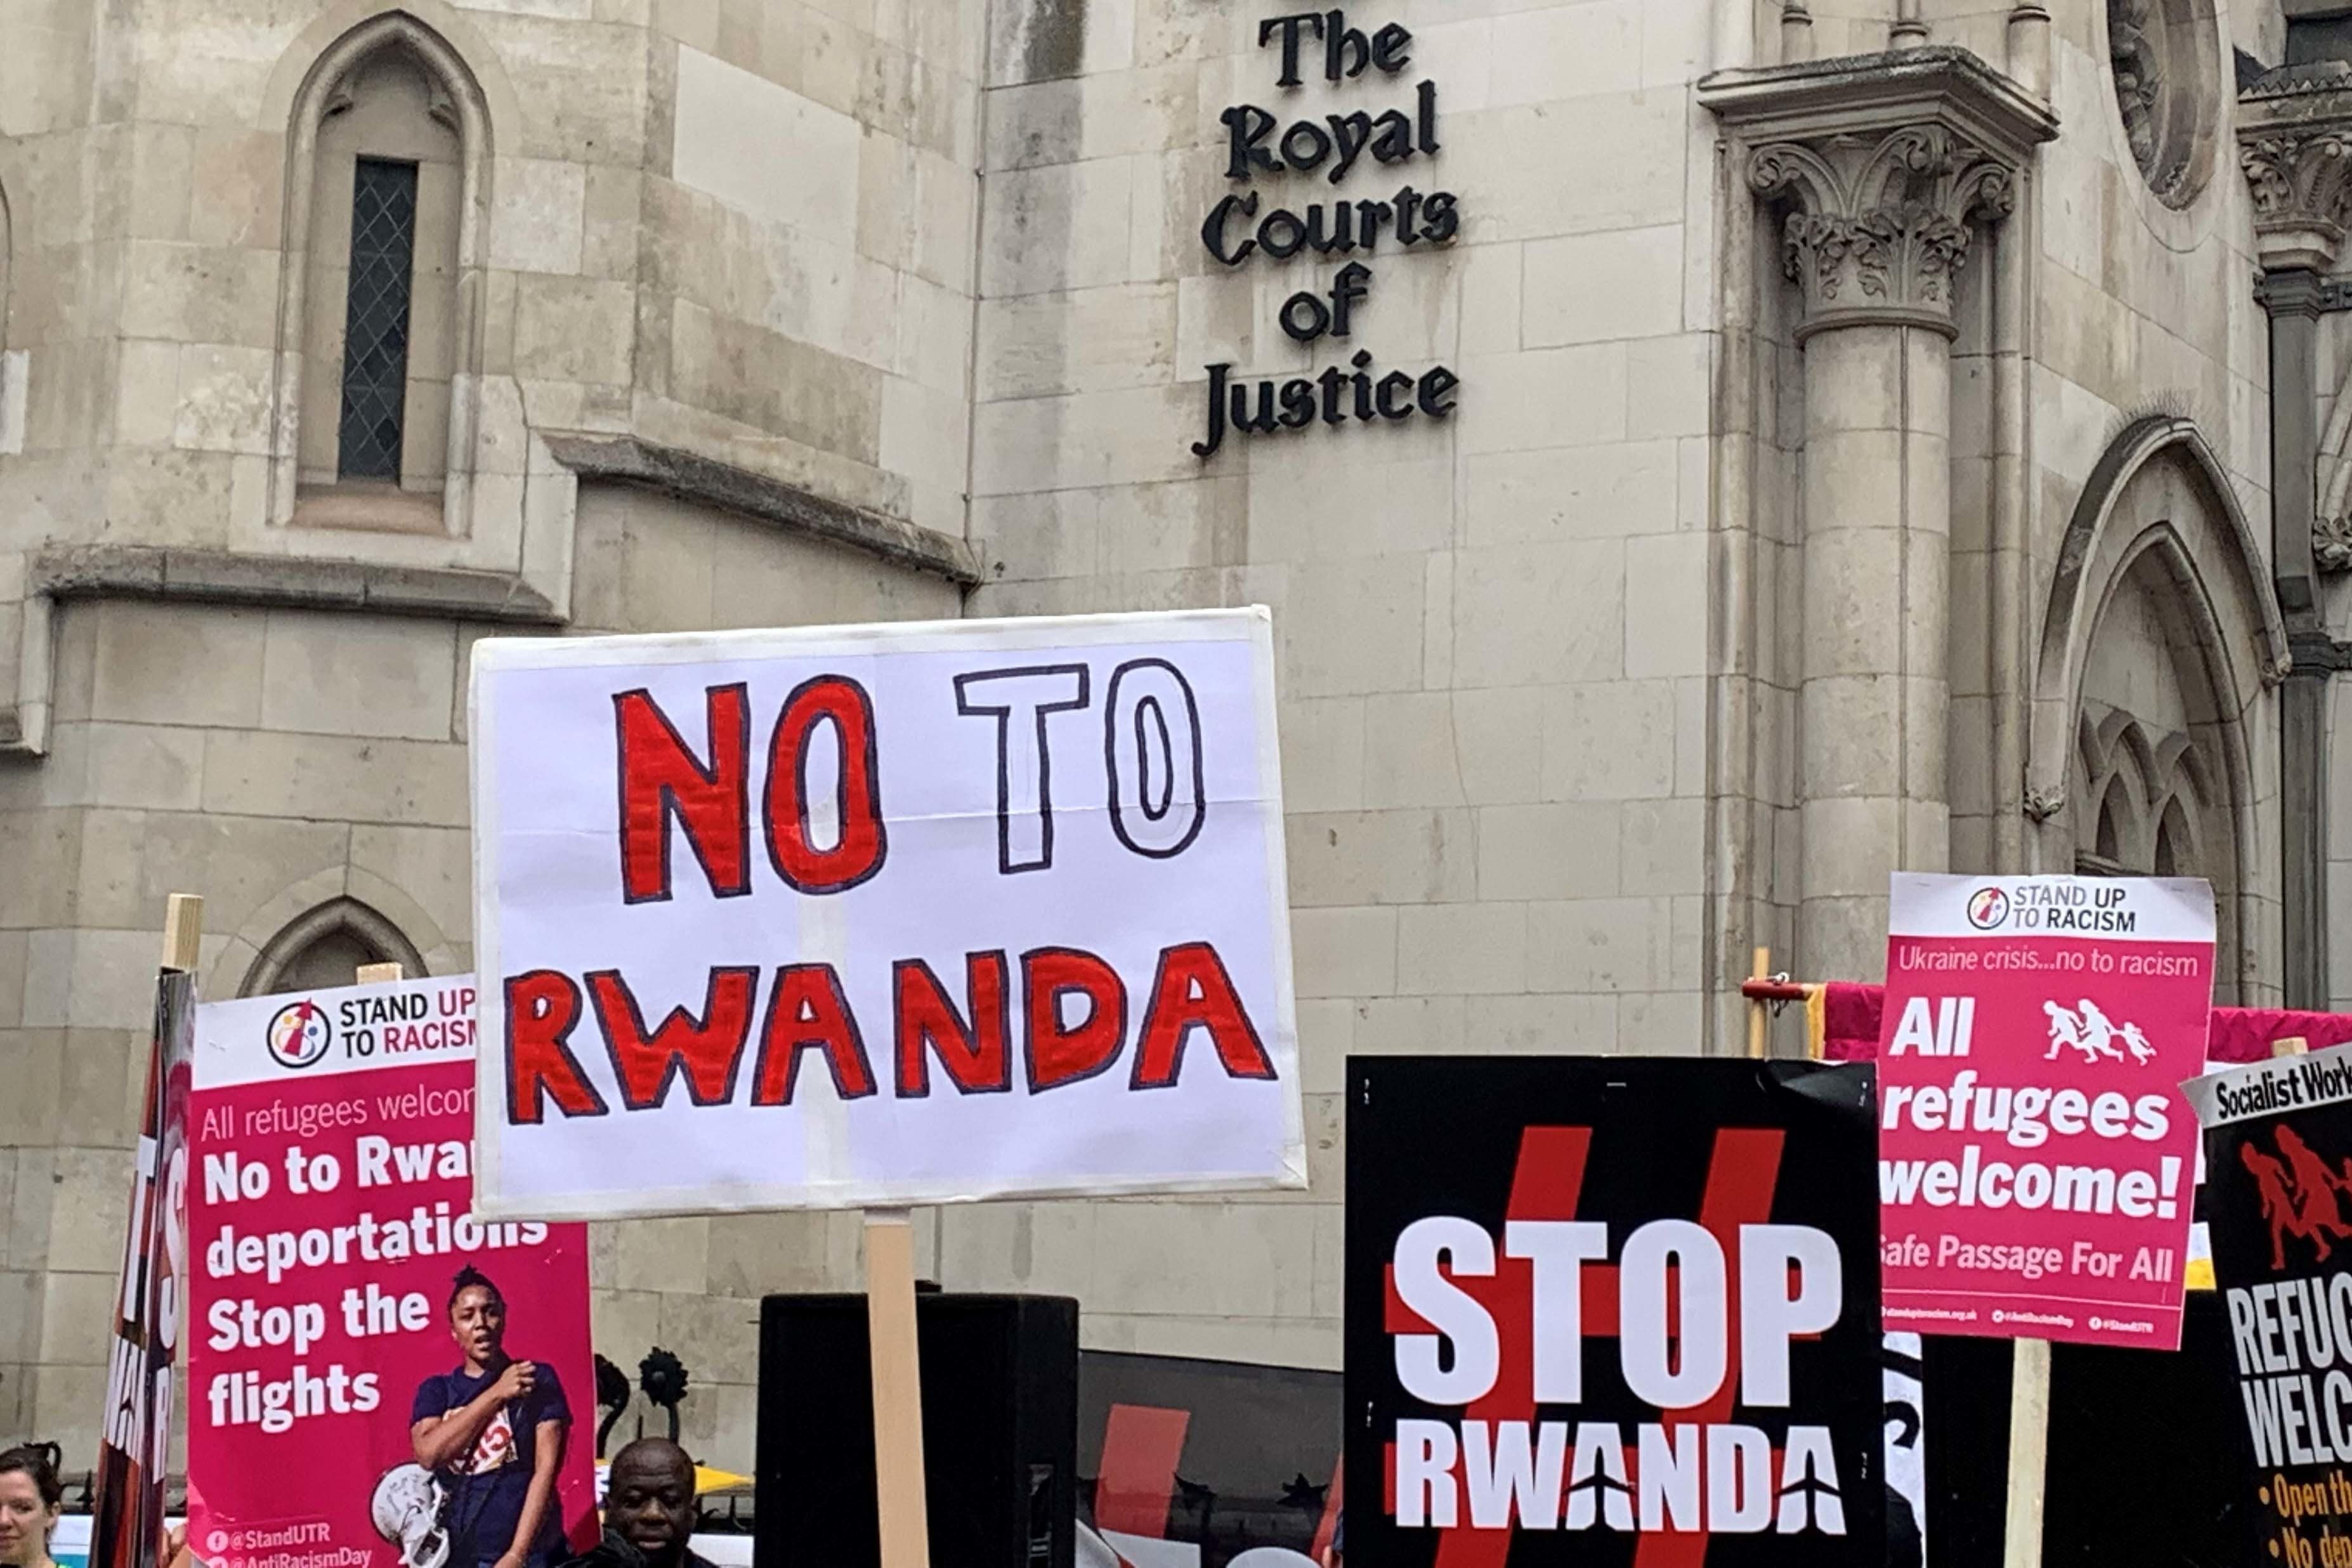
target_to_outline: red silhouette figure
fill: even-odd
[[[2326,1239],[2315,1237],[2298,1209],[2284,1164],[2249,1143],[2241,1146],[2241,1160],[2256,1182],[2263,1218],[2270,1224],[2273,1258],[2273,1269],[2279,1272],[2284,1268],[2284,1237],[2291,1233],[2315,1240],[2321,1248],[2319,1256],[2324,1259],[2327,1255]]]
[[[2352,1161],[2340,1174],[2292,1130],[2282,1126],[2275,1136],[2280,1158],[2263,1152],[2251,1143],[2241,1148],[2242,1162],[2256,1180],[2263,1215],[2271,1226],[2274,1270],[2284,1268],[2284,1237],[2293,1234],[2313,1243],[2318,1261],[2327,1260],[2333,1249],[2329,1238],[2352,1238],[2352,1225],[2346,1222],[2343,1199],[2352,1192]]]
[[[2344,1222],[2341,1197],[2344,1184],[2341,1178],[2290,1128],[2282,1126],[2277,1132],[2277,1145],[2300,1191],[2304,1221],[2315,1237],[2324,1229],[2338,1237],[2352,1237],[2352,1226]],[[2318,1256],[2324,1259],[2327,1254],[2323,1249]]]

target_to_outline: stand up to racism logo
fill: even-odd
[[[310,1067],[325,1057],[332,1041],[332,1026],[325,1010],[307,997],[283,1006],[272,1017],[268,1026],[268,1050],[271,1059],[286,1068],[298,1069]]]

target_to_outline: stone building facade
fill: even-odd
[[[2351,5],[2292,0],[1356,0],[1339,21],[1257,0],[0,0],[0,1430],[92,1446],[156,931],[167,891],[206,896],[204,987],[215,997],[328,982],[373,959],[442,973],[469,963],[464,675],[478,637],[1266,603],[1276,617],[1311,1191],[1271,1199],[998,1205],[922,1217],[922,1266],[950,1287],[1076,1293],[1091,1345],[1323,1366],[1339,1356],[1340,1064],[1349,1051],[1726,1051],[1740,1047],[1739,981],[1757,945],[1807,977],[1874,974],[1891,868],[2084,869],[2206,875],[2221,895],[2224,1001],[2351,1005],[2351,867],[2352,728],[2336,724],[2352,606],[2346,174],[2328,147],[2352,122]],[[676,1219],[596,1231],[597,1343],[625,1366],[658,1342],[694,1370],[686,1433],[716,1463],[749,1464],[756,1297],[856,1281],[855,1216]]]

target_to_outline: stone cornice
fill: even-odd
[[[2321,630],[2305,630],[2291,634],[2292,667],[2287,679],[2328,679],[2352,669],[2352,642],[2338,641]]]
[[[2057,123],[2046,105],[1965,50],[1943,47],[1714,74],[1700,82],[1700,97],[1738,137],[1744,162],[1738,174],[1759,198],[1787,203],[1783,269],[1803,290],[1805,311],[1797,341],[1831,327],[1887,322],[1953,334],[1953,285],[1970,248],[1970,223],[2004,218],[2014,205],[2014,182],[2039,143],[2054,136]]]
[[[2352,66],[2336,60],[2325,60],[2279,67],[2267,71],[2245,86],[2240,93],[2241,104],[2296,100],[2313,101],[2352,86]]]
[[[1934,124],[2020,167],[2029,160],[2034,147],[2057,136],[2058,120],[2049,106],[1967,49],[1934,45],[1878,55],[1846,57],[1713,73],[1697,83],[1699,100],[1751,145],[1776,140],[1811,141],[1842,135],[1884,134],[1906,125]]]
[[[559,627],[568,623],[566,613],[518,573],[196,549],[113,544],[45,547],[27,559],[15,693],[0,693],[0,756],[46,755],[51,707],[50,629],[54,606],[63,602],[131,599],[419,616],[519,627]],[[640,485],[744,515],[969,587],[981,580],[976,556],[964,540],[820,497],[738,467],[631,437],[551,431],[541,433],[553,457],[580,478]]]
[[[47,548],[35,552],[27,563],[26,593],[57,601],[129,598],[429,616],[465,621],[533,626],[557,626],[564,621],[549,600],[515,574],[189,549],[113,545],[82,545]]]
[[[2240,165],[2253,201],[2259,257],[2266,271],[2306,270],[2324,273],[2337,261],[2352,216],[2352,68],[2337,61],[2273,70],[2249,86],[2240,98],[2237,129]]]
[[[793,485],[698,454],[650,443],[632,435],[542,430],[538,433],[554,458],[582,478],[635,484],[691,501],[720,508],[971,587],[982,581],[976,555],[965,541],[929,528],[817,496]]]
[[[44,547],[26,559],[14,701],[0,700],[0,756],[45,756],[52,706],[51,624],[54,606],[62,602],[132,599],[421,616],[509,626],[556,627],[566,620],[550,600],[514,573],[384,564],[352,561],[113,543]]]

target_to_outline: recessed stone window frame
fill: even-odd
[[[285,259],[280,277],[269,518],[280,526],[352,529],[462,537],[470,532],[470,457],[478,426],[491,153],[489,114],[480,87],[457,53],[435,29],[404,12],[375,15],[346,31],[321,53],[293,96],[288,139]],[[342,473],[340,446],[346,299],[341,259],[320,251],[350,237],[353,181],[360,158],[419,162],[419,219],[400,479],[351,479]],[[378,132],[346,145],[334,121],[369,106],[354,90],[384,72],[411,73],[420,86],[425,122],[403,128],[415,141],[387,145]]]

